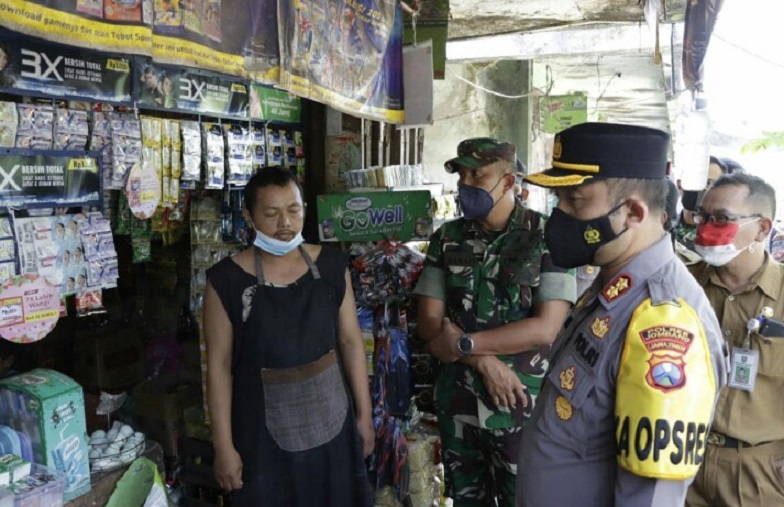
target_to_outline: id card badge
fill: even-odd
[[[758,368],[759,356],[759,351],[746,349],[736,347],[732,349],[729,387],[752,392],[754,387]]]

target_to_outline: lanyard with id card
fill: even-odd
[[[747,324],[747,334],[742,347],[733,347],[731,355],[729,387],[751,392],[754,388],[759,364],[760,351],[751,349],[751,334],[756,333],[765,336],[770,332],[780,335],[781,331],[779,328],[783,323],[770,319],[774,313],[771,307],[764,307],[761,311],[759,316],[749,320]]]

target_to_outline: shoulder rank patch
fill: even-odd
[[[573,407],[570,401],[566,397],[562,396],[558,396],[555,401],[555,407],[556,413],[561,420],[566,421],[570,420],[573,415]]]
[[[602,293],[607,302],[613,301],[627,292],[632,287],[632,280],[630,276],[624,274],[617,277],[603,289]]]
[[[597,316],[591,326],[591,331],[594,336],[598,339],[603,339],[609,331],[610,315],[602,319]]]
[[[568,391],[573,391],[575,384],[575,366],[571,366],[566,368],[560,372],[559,376],[561,383],[562,388]]]

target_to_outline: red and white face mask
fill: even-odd
[[[709,222],[704,223],[697,226],[697,235],[694,243],[696,252],[709,264],[716,266],[721,266],[725,265],[731,261],[746,249],[753,250],[754,241],[742,249],[738,249],[734,244],[735,239],[741,227],[755,222],[761,218],[756,218],[742,224],[732,223],[728,223],[724,226],[717,226]]]

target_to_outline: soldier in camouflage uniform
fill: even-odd
[[[545,216],[528,209],[515,197],[515,172],[521,170],[514,144],[486,138],[464,140],[458,147],[458,157],[445,163],[446,171],[459,173],[459,198],[464,217],[447,223],[431,237],[425,269],[415,292],[420,295],[419,334],[429,345],[431,352],[443,362],[436,383],[436,402],[447,480],[447,494],[455,500],[455,507],[492,506],[513,506],[517,470],[516,461],[522,429],[531,413],[547,364],[547,352],[575,298],[574,275],[553,265],[543,243]]]

